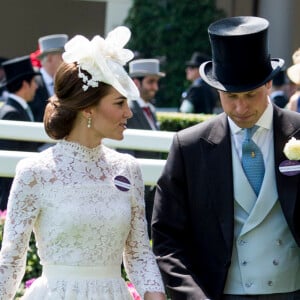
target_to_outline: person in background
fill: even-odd
[[[68,39],[68,35],[64,34],[55,34],[44,36],[39,38],[38,42],[39,48],[37,51],[32,53],[31,57],[34,61],[35,67],[39,65],[34,60],[36,57],[41,65],[40,72],[42,76],[37,79],[38,87],[34,100],[30,104],[30,106],[34,116],[36,122],[43,122],[44,112],[47,102],[48,98],[54,94],[54,78],[57,70],[59,66],[62,62],[62,53],[64,50],[64,46]]]
[[[131,61],[129,64],[129,74],[139,91],[140,96],[134,99],[130,99],[129,105],[133,113],[132,118],[128,120],[127,127],[131,129],[155,130],[159,130],[159,125],[157,120],[155,106],[153,105],[155,96],[159,89],[159,80],[165,76],[165,73],[160,71],[160,63],[158,59],[137,59]],[[145,194],[146,216],[148,227],[148,232],[150,238],[151,236],[151,220],[155,190],[155,187],[146,185],[145,188]],[[155,152],[134,150],[121,150],[121,152],[126,152],[131,154],[137,158],[161,159],[161,153]]]
[[[31,102],[36,92],[37,86],[35,79],[39,73],[33,69],[29,56],[25,56],[7,60],[2,64],[5,74],[5,81],[2,83],[8,92],[6,102],[0,107],[0,119],[3,120],[26,121],[32,122],[34,119],[32,113],[28,104]],[[0,150],[26,151],[33,152],[37,151],[38,143],[18,140],[14,140],[0,139]],[[5,177],[0,177],[0,209],[5,210],[7,206],[8,197],[13,179]]]
[[[285,70],[281,70],[280,72],[276,74],[272,81],[272,87],[271,91],[270,96],[271,101],[279,107],[281,108],[285,108],[289,100],[287,94],[287,87],[286,74]]]
[[[215,108],[217,108],[219,101],[218,93],[213,89],[204,81],[202,79],[199,72],[199,66],[205,61],[209,60],[208,56],[199,52],[194,52],[190,60],[186,62],[186,79],[191,82],[192,82],[188,89],[182,93],[181,105],[180,106],[179,111],[183,113],[198,113],[211,114],[215,112]]]
[[[127,154],[121,154],[102,145],[102,139],[107,138],[122,140],[127,121],[133,115],[127,103],[127,97],[138,97],[138,90],[122,66],[133,57],[132,51],[122,48],[131,36],[128,27],[118,27],[109,33],[106,39],[96,35],[91,41],[82,36],[75,36],[65,46],[63,61],[55,76],[55,95],[51,97],[45,111],[44,122],[45,130],[50,137],[59,141],[55,145],[32,157],[21,160],[17,165],[15,178],[10,193],[0,258],[0,294],[3,299],[12,299],[24,274],[28,242],[33,229],[44,273],[26,291],[21,300],[72,300],[77,299],[92,300],[109,299],[128,300],[132,299],[126,284],[121,275],[122,256],[127,274],[142,298],[146,300],[165,300],[164,287],[148,238],[144,211],[143,184],[141,171],[135,158]]]
[[[211,24],[208,29],[212,53],[212,61],[204,62],[200,67],[201,78],[218,91],[224,112],[207,121],[176,133],[162,175],[158,181],[153,213],[152,230],[153,247],[167,290],[172,300],[204,299],[223,300],[281,300],[300,299],[300,166],[295,173],[280,167],[293,162],[286,160],[290,156],[284,153],[285,145],[293,143],[292,136],[299,142],[300,136],[300,114],[273,105],[268,97],[274,76],[282,69],[284,62],[281,58],[271,58],[268,47],[268,34],[269,22],[263,18],[248,16],[240,16],[218,20]]]
[[[291,66],[287,69],[287,74],[290,80],[296,85],[294,93],[290,96],[287,106],[288,109],[293,111],[300,112],[300,48],[296,51],[295,51],[292,57],[293,61],[293,65]]]
[[[3,67],[2,64],[3,63],[8,59],[0,56],[0,108],[3,104],[7,97],[7,93],[3,84],[3,83],[5,80],[5,72]]]

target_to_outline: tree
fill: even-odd
[[[162,69],[166,72],[166,77],[161,80],[161,87],[156,100],[157,106],[169,107],[174,106],[178,106],[181,95],[187,84],[185,81],[185,63],[191,56],[194,51],[199,51],[210,55],[210,48],[207,30],[209,24],[218,19],[222,18],[225,14],[216,8],[214,0],[192,0],[188,1],[178,0],[134,0],[133,4],[125,21],[125,25],[131,29],[132,33],[132,37],[129,43],[128,47],[133,50],[139,52],[145,58],[155,57],[161,60]]]

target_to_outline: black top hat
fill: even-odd
[[[213,23],[209,26],[208,30],[212,51],[212,60],[201,64],[200,69],[200,74],[204,81],[213,87],[219,90],[231,92],[242,92],[252,90],[261,86],[273,78],[281,69],[284,63],[284,59],[276,58],[271,59],[268,49],[268,32],[269,22],[265,19],[257,17],[246,16],[223,19]]]
[[[209,57],[206,55],[202,53],[198,52],[194,52],[192,55],[190,60],[186,62],[186,66],[191,67],[195,67],[195,68],[199,67],[202,63],[209,60]]]
[[[287,81],[286,80],[286,71],[284,70],[282,70],[276,74],[273,78],[273,85],[276,86],[280,86],[284,85]]]
[[[6,79],[3,83],[2,86],[9,84],[18,79],[20,79],[25,76],[31,75],[36,76],[34,75],[39,75],[40,73],[34,70],[30,59],[30,56],[24,56],[5,61],[2,65],[4,69],[6,77]]]

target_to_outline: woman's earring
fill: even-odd
[[[88,117],[87,122],[87,128],[91,128],[92,122],[92,118],[90,117]]]

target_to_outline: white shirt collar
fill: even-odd
[[[155,107],[150,103],[149,102],[145,102],[142,98],[137,98],[136,100],[141,108],[143,108],[149,106],[151,110],[152,111],[154,112],[155,111]]]
[[[268,104],[265,110],[260,118],[256,123],[257,126],[267,129],[272,129],[273,117],[273,106],[270,101],[270,99],[269,98]],[[233,120],[228,116],[228,118],[230,129],[232,134],[236,134],[242,131],[242,128],[241,128],[235,124]]]

